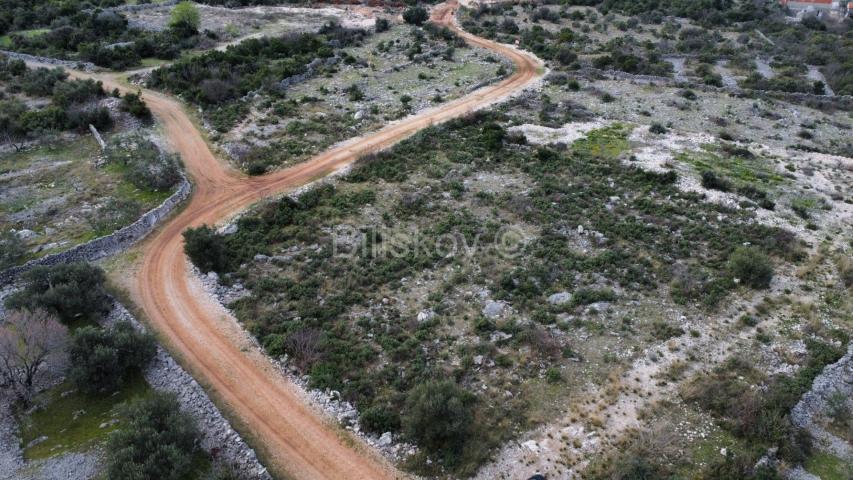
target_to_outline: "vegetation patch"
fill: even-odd
[[[128,424],[128,417],[123,415],[119,406],[130,399],[150,396],[153,392],[139,373],[128,378],[122,389],[111,395],[88,395],[78,390],[69,382],[65,382],[41,394],[34,400],[39,406],[30,416],[20,412],[21,438],[24,447],[24,456],[27,461],[46,458],[72,451],[85,451],[95,445],[102,444],[109,438],[110,433]]]
[[[273,357],[285,354],[302,371],[310,375],[312,387],[337,390],[360,409],[365,430],[398,432],[423,448],[407,465],[424,474],[472,474],[499,444],[542,420],[535,408],[550,409],[550,402],[581,379],[568,362],[604,355],[592,346],[610,328],[647,331],[649,338],[665,339],[685,333],[677,326],[622,320],[621,327],[612,326],[608,311],[625,297],[658,296],[677,272],[674,266],[699,263],[704,272],[682,296],[689,301],[704,300],[706,290],[715,289],[717,301],[736,288],[728,266],[730,254],[746,242],[777,262],[797,259],[800,244],[787,232],[748,221],[751,213],[702,202],[696,195],[678,191],[673,173],[659,174],[625,167],[623,160],[630,152],[630,126],[619,124],[593,131],[565,149],[531,146],[506,133],[502,124],[511,118],[489,112],[457,120],[423,131],[388,151],[364,158],[337,186],[320,186],[298,197],[264,204],[238,220],[236,233],[223,235],[204,228],[187,231],[188,251],[198,267],[219,271],[224,283],[242,282],[253,294],[231,305],[238,317]],[[451,378],[452,382],[439,388],[472,400],[438,401],[434,408],[472,409],[473,424],[452,427],[463,438],[459,449],[415,435],[413,413],[426,411],[411,404],[426,394],[415,389]],[[582,330],[593,332],[594,342],[576,343],[573,336]],[[475,392],[492,390],[514,394],[485,396]]]

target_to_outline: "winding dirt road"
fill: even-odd
[[[181,361],[213,395],[232,421],[261,453],[268,467],[279,476],[298,479],[387,479],[404,477],[368,447],[344,435],[322,414],[311,407],[297,388],[288,381],[252,343],[234,319],[204,292],[199,281],[191,275],[183,250],[182,232],[189,227],[219,223],[264,198],[287,192],[346,167],[365,154],[386,148],[431,125],[456,118],[500,100],[529,86],[541,76],[542,66],[538,59],[513,48],[476,37],[459,29],[454,22],[457,5],[453,2],[435,7],[432,15],[433,21],[447,25],[471,44],[492,50],[511,59],[517,68],[510,77],[456,100],[392,124],[374,133],[348,141],[293,167],[261,177],[248,177],[216,159],[179,102],[161,93],[143,90],[144,99],[163,127],[172,148],[180,154],[194,183],[194,192],[188,206],[139,246],[141,258],[134,272],[121,272],[132,299],[145,313],[150,324]],[[123,86],[109,76],[94,75],[110,89]]]

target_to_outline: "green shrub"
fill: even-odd
[[[34,268],[22,276],[27,285],[23,290],[12,295],[6,301],[6,307],[10,309],[25,309],[29,310],[44,309],[58,316],[61,321],[67,323],[77,320],[97,320],[107,313],[111,306],[111,301],[104,286],[105,278],[104,272],[98,267],[83,263],[72,263],[53,266],[40,266]]]
[[[426,9],[420,6],[414,6],[406,9],[403,14],[403,18],[406,23],[414,25],[421,25],[429,19],[429,15]]]
[[[738,278],[742,284],[757,289],[764,289],[768,288],[772,279],[774,274],[772,262],[761,250],[755,247],[739,247],[730,255],[728,263],[730,273],[734,278]]]
[[[448,380],[441,381],[431,380],[417,386],[409,392],[402,421],[403,430],[407,436],[428,452],[442,456],[446,463],[451,464],[456,461],[462,446],[469,440],[473,421],[473,407],[476,400],[475,396]]]
[[[546,379],[549,383],[560,383],[563,379],[561,371],[557,368],[552,367],[547,370],[545,375]]]
[[[151,120],[151,112],[142,98],[140,90],[136,93],[128,93],[124,95],[120,106],[121,110],[125,111],[138,118],[145,120]]]
[[[393,406],[389,405],[373,405],[360,414],[360,422],[361,426],[365,431],[380,434],[387,432],[398,431],[401,427],[401,420],[399,414],[395,411]]]
[[[112,141],[106,151],[107,161],[123,166],[123,175],[125,179],[139,188],[146,191],[167,191],[181,180],[180,165],[180,160],[177,154],[164,154],[154,143],[140,135],[132,135],[124,138],[118,138]]]
[[[174,7],[170,15],[169,28],[181,37],[188,37],[197,33],[201,23],[200,13],[195,5],[189,1],[182,1]]]
[[[228,264],[226,253],[226,246],[223,237],[217,233],[207,225],[203,225],[197,228],[189,228],[183,234],[185,243],[184,250],[195,266],[205,273],[212,271],[219,273],[225,272],[227,268]]]
[[[701,183],[704,188],[727,192],[732,189],[732,185],[730,181],[718,175],[712,171],[706,171],[702,173]]]
[[[180,411],[179,404],[174,394],[156,393],[151,397],[134,400],[122,409],[122,415],[129,419],[128,424],[111,435],[107,444],[107,477],[113,480],[141,480],[146,479],[169,480],[182,480],[193,477],[193,457],[198,450],[199,435],[197,429],[190,416]]]
[[[89,79],[87,80],[74,80],[57,82],[53,87],[52,98],[53,103],[66,108],[73,104],[77,104],[86,102],[94,98],[102,97],[104,94],[101,82]]]
[[[23,259],[27,252],[26,246],[23,240],[16,234],[8,230],[0,233],[0,269],[4,269],[17,264]]]
[[[654,123],[650,126],[649,130],[651,133],[660,134],[664,134],[667,132],[667,128],[661,124],[659,123]]]
[[[377,18],[375,22],[375,31],[376,33],[380,33],[389,30],[390,26],[390,23],[388,19],[384,18]]]
[[[129,322],[120,322],[108,329],[87,326],[79,329],[74,333],[69,352],[71,361],[70,378],[80,390],[89,393],[109,393],[118,389],[130,373],[142,370],[156,354],[156,346],[152,337],[148,334],[137,332]]]

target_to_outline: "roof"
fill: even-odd
[[[780,3],[784,5],[791,3],[804,4],[827,5],[831,6],[833,4],[833,0],[781,0]]]

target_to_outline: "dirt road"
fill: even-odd
[[[144,99],[161,124],[173,149],[180,153],[194,185],[194,192],[188,206],[140,246],[141,259],[135,272],[122,272],[133,301],[143,309],[151,325],[201,383],[212,392],[236,426],[249,433],[249,442],[261,451],[268,467],[281,476],[299,479],[384,479],[404,476],[357,440],[341,437],[326,417],[309,406],[301,394],[252,344],[234,319],[203,291],[199,281],[191,275],[183,251],[182,232],[189,227],[220,222],[264,198],[284,193],[341,169],[367,153],[386,148],[431,125],[455,118],[502,99],[532,84],[540,76],[541,64],[535,57],[458,30],[453,21],[456,8],[455,2],[435,7],[433,21],[447,24],[470,43],[492,50],[511,59],[516,67],[515,73],[502,81],[459,99],[394,123],[379,131],[347,142],[298,165],[261,177],[247,177],[215,158],[180,103],[161,93],[143,90]],[[110,76],[98,76],[110,89],[121,86]]]

